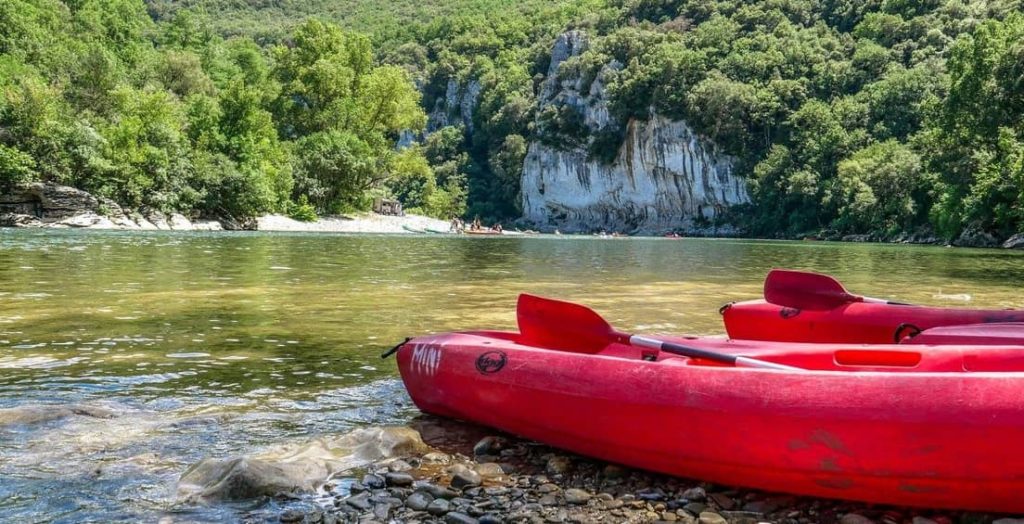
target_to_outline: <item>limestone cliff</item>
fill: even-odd
[[[734,173],[734,158],[722,153],[709,141],[697,135],[686,122],[670,120],[653,114],[646,120],[629,121],[620,132],[625,137],[610,163],[594,158],[588,150],[590,142],[552,145],[547,140],[530,143],[521,182],[523,218],[541,227],[557,227],[567,231],[603,229],[618,231],[654,232],[672,229],[695,229],[698,225],[712,221],[730,206],[748,202],[745,180]],[[578,112],[590,135],[594,136],[610,125],[604,84],[605,78],[621,66],[614,62],[606,65],[589,87],[579,78],[562,78],[558,73],[561,63],[586,49],[586,35],[578,30],[560,35],[553,49],[551,65],[540,94],[539,114],[547,108],[570,108]]]

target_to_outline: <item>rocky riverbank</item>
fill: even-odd
[[[963,523],[1024,524],[1024,520],[982,514],[883,507],[841,501],[795,497],[727,487],[647,473],[562,452],[543,445],[491,432],[485,428],[424,416],[414,421],[415,433],[401,428],[405,453],[392,454],[356,470],[341,472],[319,488],[316,506],[286,504],[294,495],[283,498],[278,511],[259,510],[246,516],[246,520],[333,524],[370,522],[470,524],[519,523],[638,523],[739,524],[777,523],[792,524],[946,524]],[[221,480],[214,485],[239,485]]]

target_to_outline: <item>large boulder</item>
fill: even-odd
[[[953,241],[953,245],[959,247],[966,247],[987,248],[996,247],[1000,245],[996,238],[991,234],[985,231],[980,226],[972,225],[966,228],[957,239]]]
[[[32,215],[16,213],[0,213],[0,227],[41,227],[43,224],[38,218]]]
[[[372,427],[356,430],[338,437],[323,437],[307,443],[279,447],[257,455],[231,457],[224,459],[207,458],[189,468],[180,478],[178,484],[178,498],[191,502],[211,502],[225,500],[243,500],[257,497],[310,492],[316,489],[337,472],[363,466],[386,458],[419,455],[430,450],[416,431],[406,427]]]
[[[1024,233],[1017,233],[1005,241],[1002,245],[1003,248],[1010,249],[1024,249]]]

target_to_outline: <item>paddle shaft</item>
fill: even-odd
[[[697,358],[724,363],[739,367],[785,370],[789,371],[800,370],[800,368],[739,356],[702,350],[638,335],[623,335],[630,345],[658,350],[693,358]]]

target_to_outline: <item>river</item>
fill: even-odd
[[[732,240],[565,237],[480,238],[311,234],[54,231],[0,229],[0,413],[30,407],[36,421],[0,421],[0,521],[36,522],[107,521],[223,521],[261,514],[268,502],[198,507],[175,503],[174,482],[188,466],[207,456],[221,457],[372,424],[406,423],[417,413],[404,392],[393,360],[381,360],[378,354],[408,336],[459,329],[514,328],[516,294],[529,292],[587,303],[624,331],[711,334],[723,331],[717,309],[726,302],[760,297],[763,274],[772,267],[810,268],[835,274],[854,292],[918,303],[979,307],[1024,307],[1024,253],[917,246]]]

